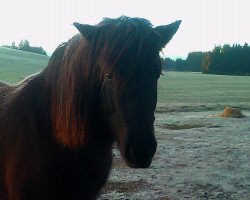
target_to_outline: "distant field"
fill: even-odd
[[[206,75],[201,73],[179,72],[169,72],[160,78],[158,86],[158,108],[167,109],[189,109],[193,110],[221,108],[225,106],[233,106],[250,109],[250,76],[230,76]],[[15,83],[27,76],[42,70],[48,64],[49,57],[36,54],[3,48],[0,48],[0,80],[2,80],[11,83]]]
[[[29,75],[40,71],[47,65],[49,58],[48,56],[39,55],[39,54],[32,53],[21,51],[5,48],[0,48],[0,80],[10,83],[14,83],[18,82],[24,78]]]
[[[183,108],[188,107],[197,108],[198,110],[202,108],[206,109],[210,109],[226,106],[232,106],[246,108],[250,109],[250,76],[232,76],[212,75],[208,75],[200,73],[182,72],[169,72],[160,78],[158,86],[158,107],[178,107],[178,106]]]

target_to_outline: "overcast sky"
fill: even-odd
[[[250,44],[250,0],[143,0],[46,0],[0,0],[0,44],[10,44],[13,42],[19,43],[21,39],[27,39],[32,46],[42,46],[46,51],[51,52],[62,42],[67,40],[78,32],[71,24],[76,21],[81,23],[94,24],[98,23],[103,17],[109,17],[113,18],[123,15],[134,17],[142,17],[150,20],[154,26],[168,24],[176,20],[182,19],[182,23],[179,30],[173,39],[164,50],[164,55],[172,57],[181,56],[185,56],[190,52],[211,50],[216,45],[230,44],[237,43],[243,44],[246,42]]]

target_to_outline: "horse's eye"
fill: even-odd
[[[106,74],[106,78],[109,80],[113,80],[113,78],[112,74]]]

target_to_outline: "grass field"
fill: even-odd
[[[16,50],[5,48],[1,48],[0,46],[0,80],[10,83],[14,83],[18,82],[24,78],[29,75],[40,71],[47,65],[49,58],[48,56],[39,55],[39,54],[32,53]]]
[[[158,86],[158,107],[171,107],[171,105],[183,107],[201,108],[203,107],[208,109],[213,108],[224,106],[232,106],[246,108],[250,109],[250,76],[230,76],[212,75],[208,75],[200,73],[182,72],[169,72],[160,78]]]
[[[212,109],[217,107],[230,106],[241,107],[250,109],[250,76],[232,76],[210,75],[206,75],[201,73],[179,72],[169,72],[160,77],[158,88],[158,108],[160,107],[164,109],[187,109],[187,107],[193,110],[206,109]],[[42,70],[48,64],[49,57],[31,53],[8,49],[4,48],[0,48],[0,80],[11,83],[16,83],[28,75]]]

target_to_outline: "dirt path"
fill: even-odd
[[[158,148],[152,164],[149,169],[129,169],[121,159],[118,151],[114,150],[114,166],[111,172],[108,182],[99,199],[163,199],[167,200],[198,199],[209,199],[224,200],[228,199],[247,200],[250,196],[250,111],[242,111],[247,117],[241,119],[213,117],[209,115],[218,114],[218,111],[160,113],[156,114],[155,130],[158,141]]]

